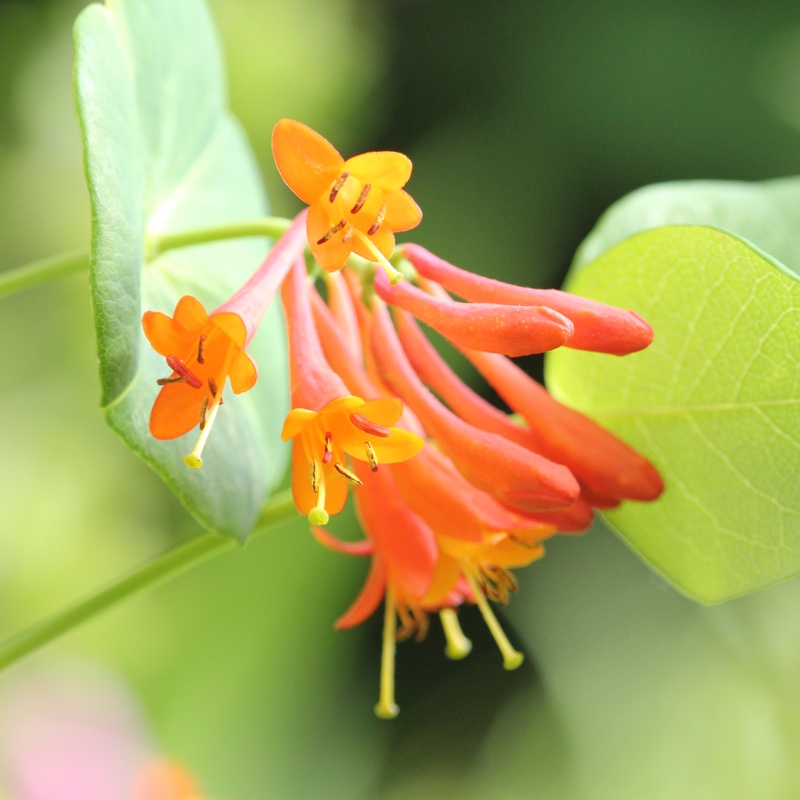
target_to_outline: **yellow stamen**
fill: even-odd
[[[462,564],[462,572],[475,597],[476,602],[487,626],[500,650],[503,657],[505,670],[511,670],[518,668],[524,660],[524,654],[514,649],[501,627],[486,599],[469,570],[466,564]]]
[[[184,463],[191,468],[198,469],[203,466],[202,452],[204,448],[216,417],[221,401],[221,396],[218,396],[208,409],[200,435],[194,448],[191,453],[184,456]]]
[[[329,520],[329,516],[325,508],[326,489],[323,470],[319,469],[317,476],[317,487],[315,490],[318,496],[316,505],[309,511],[308,518],[310,524],[318,526],[327,524]],[[317,460],[312,460],[312,469],[316,472]]]
[[[372,241],[361,230],[356,230],[356,234],[362,242],[372,254],[375,259],[385,270],[389,279],[391,285],[396,285],[402,281],[404,277],[388,260],[378,249]]]
[[[440,618],[447,643],[445,650],[446,656],[453,660],[459,660],[465,658],[471,651],[472,647],[472,643],[464,634],[461,628],[455,611],[451,608],[444,608],[439,613]]]
[[[393,719],[398,715],[399,709],[394,700],[396,633],[396,617],[394,596],[391,588],[387,587],[385,598],[385,613],[384,620],[379,702],[375,705],[374,712],[380,719]]]
[[[310,478],[312,489],[315,494],[319,492],[319,469],[318,462],[312,459],[310,469]]]
[[[363,484],[361,480],[353,473],[337,461],[333,466],[337,473],[356,486],[362,486]]]

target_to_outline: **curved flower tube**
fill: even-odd
[[[292,487],[294,500],[299,512],[307,515],[313,525],[326,525],[330,514],[338,513],[346,503],[348,483],[358,487],[363,482],[347,468],[345,455],[368,463],[371,470],[377,471],[380,463],[392,463],[410,458],[422,448],[424,442],[413,433],[393,427],[403,412],[402,402],[395,398],[383,398],[367,401],[350,394],[344,382],[330,367],[323,354],[312,316],[305,265],[302,259],[297,261],[283,285],[282,294],[288,329],[291,372],[292,408],[285,421],[282,434],[283,441],[293,440],[292,463]]]
[[[635,312],[610,306],[555,289],[536,289],[508,284],[463,270],[443,260],[416,244],[404,244],[403,254],[423,277],[436,281],[450,291],[468,301],[476,302],[549,307],[571,320],[574,325],[574,334],[564,345],[571,348],[619,355],[624,355],[643,349],[651,343],[653,336],[652,328]]]

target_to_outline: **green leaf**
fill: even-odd
[[[661,226],[675,224],[707,225],[727,231],[748,240],[800,275],[800,180],[798,176],[756,183],[720,181],[689,181],[658,184],[642,188],[626,196],[610,207],[578,250],[572,266],[573,273],[595,259],[614,245],[639,232]]]
[[[800,441],[800,283],[793,274],[745,242],[709,227],[676,226],[657,228],[629,238],[581,269],[570,283],[569,290],[611,304],[634,309],[652,324],[656,338],[647,350],[622,358],[561,349],[548,356],[547,373],[549,388],[560,400],[587,413],[654,460],[668,487],[660,500],[652,504],[628,503],[606,515],[628,542],[651,564],[691,596],[710,603],[750,592],[800,572],[800,492],[797,487]]]
[[[156,379],[168,373],[163,360],[152,351],[141,332],[141,314],[147,308],[171,314],[179,296],[193,293],[209,311],[228,298],[258,266],[268,251],[267,239],[234,240],[170,251],[149,262],[146,258],[146,237],[266,215],[266,200],[252,153],[235,119],[227,110],[220,54],[213,26],[202,0],[109,0],[106,6],[90,5],[76,20],[75,88],[93,216],[91,282],[99,352],[102,401],[110,426],[159,473],[193,515],[208,529],[244,537],[250,529],[271,485],[282,472],[286,460],[278,432],[288,403],[286,349],[279,307],[271,307],[249,351],[258,364],[261,377],[253,391],[239,397],[228,392],[204,455],[206,466],[200,470],[187,469],[181,459],[193,446],[195,433],[170,442],[154,441],[148,431],[149,411],[157,392]]]

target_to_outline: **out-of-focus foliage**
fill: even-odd
[[[476,650],[463,663],[446,663],[435,625],[426,643],[399,647],[398,719],[390,725],[372,718],[379,656],[379,625],[337,634],[330,627],[363,578],[363,564],[319,550],[300,521],[219,559],[86,627],[50,650],[56,656],[78,652],[120,669],[140,696],[162,749],[190,764],[211,796],[389,798],[457,795],[464,798],[590,800],[790,798],[798,793],[797,581],[709,610],[690,603],[667,587],[600,526],[586,538],[558,540],[527,574],[508,611],[529,657],[523,674],[506,674],[475,613],[462,615]],[[233,110],[244,123],[273,191],[272,208],[283,214],[296,208],[272,170],[267,142],[273,122],[284,115],[301,119],[336,141],[343,154],[385,148],[406,150],[415,162],[410,188],[426,215],[414,238],[475,271],[535,285],[555,285],[587,232],[611,201],[640,186],[662,180],[697,178],[758,179],[800,173],[800,137],[785,120],[798,117],[788,69],[800,11],[790,3],[649,6],[638,3],[487,3],[476,0],[398,0],[379,4],[321,0],[218,0],[212,4],[228,59]],[[193,525],[168,491],[103,425],[86,278],[76,277],[2,302],[0,340],[7,380],[0,398],[0,466],[4,511],[0,534],[0,626],[6,635],[97,586],[192,531]],[[0,3],[0,205],[0,266],[7,267],[88,242],[88,211],[70,89],[71,25],[83,2]]]

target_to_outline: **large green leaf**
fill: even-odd
[[[665,183],[644,187],[624,197],[608,209],[578,250],[572,268],[573,272],[592,261],[611,247],[632,235],[648,229],[671,224],[709,225],[732,233],[751,242],[800,275],[800,178],[792,177],[756,183],[724,181],[689,181]]]
[[[712,603],[760,588],[800,572],[800,490],[796,476],[800,462],[800,283],[793,274],[745,242],[715,229],[696,226],[674,226],[653,229],[629,238],[581,269],[567,287],[573,292],[640,312],[653,326],[656,339],[646,351],[622,358],[561,349],[548,357],[547,383],[559,399],[586,412],[652,458],[662,471],[667,487],[662,499],[652,504],[628,503],[607,516],[639,554],[690,595]]]
[[[266,201],[255,163],[242,131],[226,108],[225,89],[216,35],[202,0],[111,0],[104,6],[91,4],[76,20],[75,86],[93,214],[91,281],[97,332],[103,403],[110,426],[162,476],[192,514],[209,529],[244,536],[249,531],[270,486],[285,465],[278,432],[288,401],[286,353],[279,308],[271,308],[250,350],[262,373],[254,390],[239,397],[228,393],[204,455],[206,467],[191,471],[181,462],[196,433],[170,442],[153,441],[148,432],[148,414],[157,390],[155,379],[166,374],[164,360],[152,351],[140,331],[143,308],[171,312],[182,294],[194,294],[210,310],[229,297],[257,267],[267,252],[268,242],[262,239],[239,240],[170,251],[149,262],[146,257],[147,236],[201,227],[266,214]]]

